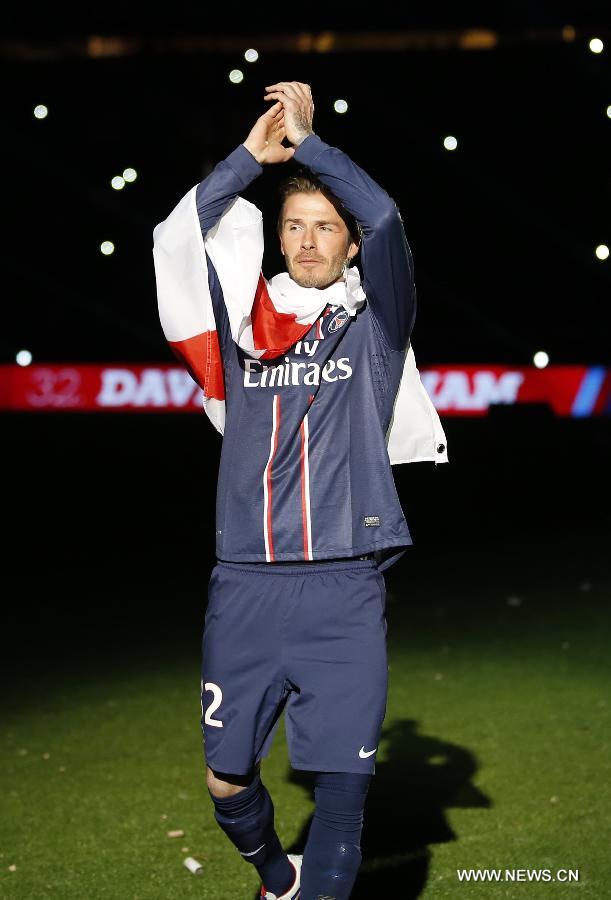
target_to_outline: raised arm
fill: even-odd
[[[244,191],[253,180],[261,174],[263,165],[285,162],[293,156],[295,148],[283,146],[282,142],[285,137],[284,114],[281,103],[277,103],[258,118],[243,144],[239,145],[227,158],[219,163],[208,177],[196,187],[196,206],[201,229],[204,238],[219,221],[223,214],[240,193]],[[218,275],[212,262],[208,256],[208,281],[217,329],[222,345],[226,346],[231,340],[231,328]],[[235,259],[236,268],[240,266],[240,259]]]
[[[223,213],[240,192],[246,189],[253,180],[261,174],[263,165],[284,162],[293,156],[295,148],[283,146],[281,141],[285,138],[283,105],[278,102],[265,112],[256,122],[244,143],[240,145],[224,160],[219,163],[208,177],[198,185],[196,193],[197,210],[203,235],[216,225]]]
[[[387,345],[394,350],[406,350],[413,326],[416,310],[416,298],[411,251],[407,242],[400,213],[393,199],[344,152],[323,142],[312,130],[313,103],[309,86],[295,82],[281,82],[269,87],[265,98],[282,102],[285,110],[284,121],[287,139],[296,146],[295,160],[305,165],[328,187],[361,226],[363,233],[361,252],[363,275],[363,286],[374,316],[379,324]]]
[[[247,188],[250,183],[261,174],[262,168],[242,143],[214,168],[210,175],[197,186],[196,195],[196,203],[201,229],[204,236],[217,224],[222,215],[236,197]]]

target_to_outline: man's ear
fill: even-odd
[[[353,258],[356,256],[360,248],[360,244],[354,243],[356,242],[351,242],[348,248],[347,255],[349,263],[352,263]]]

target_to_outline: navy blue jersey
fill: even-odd
[[[328,186],[362,227],[361,259],[362,283],[367,300],[354,317],[340,307],[328,307],[306,335],[278,359],[254,360],[232,341],[220,284],[209,259],[209,281],[223,357],[226,397],[226,416],[217,493],[216,526],[216,554],[219,559],[235,562],[263,562],[329,559],[375,553],[382,569],[388,567],[412,541],[397,495],[385,441],[415,315],[415,294],[411,256],[395,201],[343,152],[312,135],[299,146],[294,157]],[[197,207],[204,236],[215,224],[231,202],[263,169],[242,144],[197,187]]]

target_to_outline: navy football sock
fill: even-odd
[[[274,828],[274,807],[270,796],[257,773],[252,784],[231,797],[219,798],[210,793],[215,809],[215,817],[220,826],[241,854],[244,859],[256,867],[266,888],[278,895],[285,893],[294,882],[295,874],[293,867],[281,845]]]
[[[364,806],[371,776],[352,773],[318,773],[315,782],[315,810],[304,854],[301,876],[301,900],[317,900],[321,897],[342,900],[349,898],[361,863],[360,839],[362,830]]]

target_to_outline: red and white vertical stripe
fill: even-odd
[[[270,451],[267,463],[264,470],[263,479],[264,501],[264,534],[266,558],[266,562],[274,562],[274,556],[272,527],[272,473],[273,461],[276,454],[278,442],[278,436],[280,421],[280,396],[276,393],[273,398],[273,408],[272,429],[270,441]]]
[[[278,447],[281,414],[280,395],[275,394],[273,398],[272,415],[272,427],[270,439],[270,451],[263,475],[263,493],[264,497],[263,524],[266,562],[274,562],[275,558],[273,534],[273,467]],[[312,548],[312,530],[310,506],[309,435],[309,427],[308,414],[306,414],[300,425],[300,493],[304,560],[310,560],[314,558]],[[310,397],[310,402],[315,398]]]
[[[312,547],[309,480],[309,433],[308,414],[306,414],[300,426],[301,445],[300,452],[301,484],[301,494],[302,522],[304,557],[307,561],[313,559]]]

